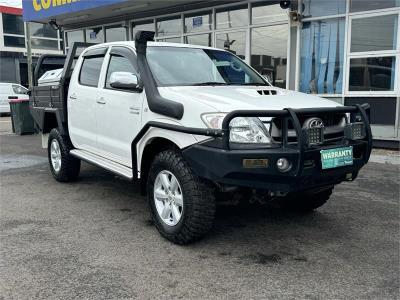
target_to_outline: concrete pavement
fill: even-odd
[[[145,198],[139,195],[138,186],[97,168],[84,164],[79,181],[71,184],[61,184],[53,180],[48,168],[45,150],[41,149],[39,136],[13,136],[6,127],[8,122],[2,122],[0,129],[0,299],[182,299],[399,299],[399,165],[371,163],[364,168],[355,182],[345,183],[336,188],[330,201],[316,212],[304,215],[283,212],[272,208],[220,206],[214,228],[207,237],[195,244],[187,246],[177,246],[161,238],[151,222]]]

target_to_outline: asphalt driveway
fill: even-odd
[[[72,184],[60,184],[53,180],[47,165],[46,152],[40,148],[39,136],[13,136],[6,118],[0,118],[0,240],[0,299],[127,299],[131,298],[148,299],[268,299],[399,299],[399,165],[371,163],[363,169],[356,181],[338,186],[329,202],[316,212],[305,215],[287,213],[267,207],[250,206],[245,209],[232,206],[220,206],[214,228],[206,238],[190,246],[177,246],[161,238],[150,220],[146,199],[139,194],[137,186],[100,169],[84,164],[79,181]]]

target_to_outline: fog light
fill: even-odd
[[[289,160],[285,158],[279,158],[277,161],[276,165],[279,171],[282,172],[286,172],[290,170],[292,166]]]
[[[351,140],[364,139],[366,135],[365,130],[364,123],[360,122],[356,122],[358,123],[352,123],[347,125],[345,129],[345,136],[349,139]]]

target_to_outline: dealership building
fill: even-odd
[[[22,14],[22,8],[14,5],[11,1],[0,2],[0,82],[7,82],[20,83],[28,87],[28,77],[26,39],[27,41],[25,25],[29,26],[31,36],[32,54],[33,62],[36,62],[39,56],[46,53],[61,54],[63,50],[62,37],[59,31],[55,31],[47,24],[34,23],[24,24]]]
[[[380,143],[386,145],[398,145],[400,138],[400,76],[400,0],[306,0],[292,1],[287,5],[281,1],[174,1],[104,0],[100,1],[82,0],[23,0],[24,21],[45,23],[52,22],[54,27],[60,26],[64,40],[63,46],[66,51],[75,41],[97,43],[132,39],[138,30],[155,30],[157,41],[195,44],[232,50],[277,86],[325,97],[346,105],[368,102],[371,106],[371,117],[374,138]]]

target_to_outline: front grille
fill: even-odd
[[[318,118],[322,120],[324,125],[323,130],[323,139],[324,143],[327,143],[340,140],[344,138],[344,132],[346,124],[346,114],[329,114],[325,114],[307,115],[299,115],[298,118],[300,123],[303,128],[304,123],[311,118]],[[279,118],[274,118],[271,122],[269,128],[270,134],[274,141],[278,142],[282,142],[282,128],[283,120]],[[291,119],[288,120],[288,125],[287,142],[291,144],[297,144],[297,137],[295,129]],[[308,131],[309,131],[309,128],[304,128]]]

